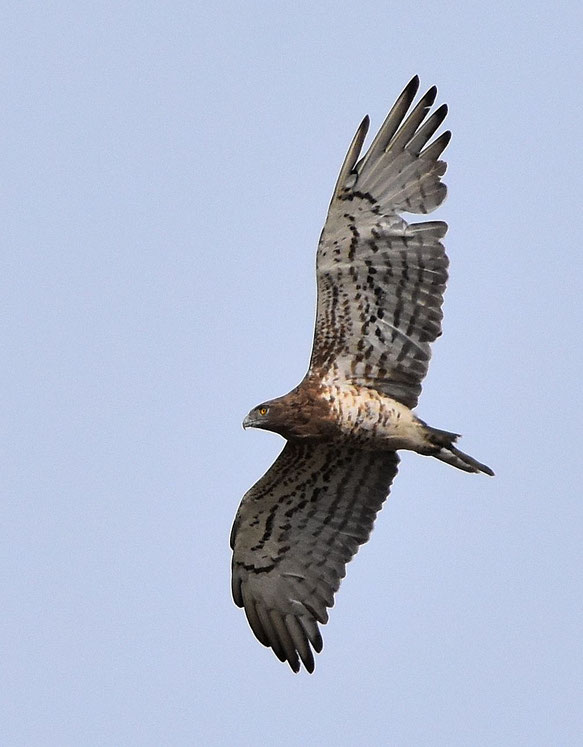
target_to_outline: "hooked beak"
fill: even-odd
[[[254,422],[250,416],[251,415],[247,415],[244,419],[242,423],[243,430],[244,429],[246,429],[250,427],[253,427]]]

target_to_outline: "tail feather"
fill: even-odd
[[[460,435],[426,426],[430,442],[437,449],[431,452],[431,455],[444,462],[464,471],[471,473],[483,473],[494,477],[494,471],[486,465],[479,462],[474,458],[458,449],[454,444]]]
[[[479,462],[474,458],[453,446],[447,447],[441,447],[439,451],[434,454],[436,458],[457,468],[470,473],[484,473],[491,476],[495,476],[493,470],[489,467]]]

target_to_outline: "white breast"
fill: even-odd
[[[367,443],[375,448],[395,449],[400,448],[416,448],[421,442],[421,435],[418,421],[409,408],[373,389],[348,384],[344,385],[335,384],[328,387],[322,395],[328,402],[340,431],[344,435]]]

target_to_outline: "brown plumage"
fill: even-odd
[[[493,474],[491,470],[454,446],[459,435],[430,427],[413,413],[430,360],[430,345],[441,333],[442,305],[448,262],[441,240],[448,229],[444,222],[407,223],[400,213],[429,213],[442,203],[447,189],[440,179],[447,167],[439,158],[450,139],[449,131],[429,142],[447,114],[445,104],[429,114],[437,92],[433,86],[408,114],[420,82],[415,76],[401,94],[363,158],[358,159],[368,127],[368,117],[360,124],[340,171],[317,252],[318,301],[313,349],[309,369],[303,381],[288,394],[255,407],[245,418],[243,426],[272,430],[288,441],[272,468],[243,497],[231,532],[233,599],[245,612],[255,636],[297,672],[301,661],[310,673],[314,669],[313,650],[319,652],[323,644],[317,624],[326,622],[347,563],[371,533],[375,517],[387,495],[398,468],[397,449],[407,449],[434,457],[467,472]]]

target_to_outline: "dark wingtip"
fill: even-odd
[[[288,658],[288,663],[293,672],[297,674],[299,672],[300,668],[299,660],[295,659],[293,660],[289,660]]]
[[[440,119],[440,121],[443,121],[447,115],[449,108],[448,110],[448,105],[445,103],[441,105],[435,110],[435,116],[438,116]]]
[[[406,97],[409,101],[413,100],[419,88],[420,80],[418,75],[414,75],[405,87],[401,95],[401,96]]]
[[[312,645],[316,653],[321,653],[321,652],[323,648],[323,641],[322,637],[320,633],[318,633],[317,637],[315,637],[312,641]]]
[[[429,106],[433,104],[436,98],[437,94],[437,88],[434,84],[427,92],[424,97],[425,105]]]
[[[435,140],[422,151],[421,150],[421,155],[426,158],[429,158],[436,161],[441,155],[449,143],[451,139],[452,134],[450,130],[447,130]]]

